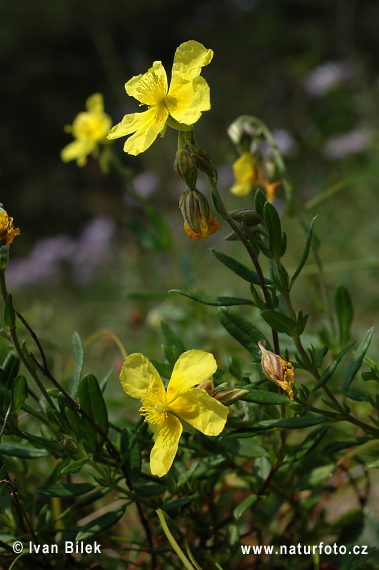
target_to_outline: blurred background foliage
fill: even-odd
[[[162,60],[169,74],[176,46],[191,38],[214,50],[214,59],[203,73],[211,88],[212,111],[206,112],[194,130],[200,145],[210,153],[220,171],[220,187],[231,209],[252,204],[252,195],[242,199],[228,194],[233,180],[231,164],[238,157],[225,131],[231,122],[242,113],[258,116],[272,129],[294,184],[297,211],[305,204],[304,219],[307,224],[318,213],[316,232],[322,244],[320,252],[330,286],[343,281],[354,298],[357,330],[366,331],[379,307],[377,288],[379,259],[375,248],[379,235],[376,213],[379,209],[377,132],[379,115],[378,34],[379,4],[374,0],[205,0],[182,3],[172,0],[109,1],[85,0],[35,0],[31,3],[18,0],[2,0],[0,7],[0,58],[2,66],[2,119],[0,127],[0,166],[1,200],[23,233],[12,246],[8,278],[17,306],[24,311],[34,305],[29,317],[41,336],[52,343],[57,331],[60,344],[69,351],[74,328],[85,338],[99,328],[110,328],[120,336],[129,352],[143,350],[152,358],[161,350],[157,341],[160,317],[183,328],[188,346],[214,350],[225,337],[211,308],[205,308],[166,292],[178,286],[200,291],[206,284],[208,294],[248,294],[241,285],[225,280],[225,272],[207,249],[212,246],[236,254],[239,244],[223,242],[224,230],[211,237],[208,243],[192,243],[184,233],[177,201],[185,188],[172,169],[176,146],[176,133],[171,130],[139,158],[122,154],[123,139],[114,144],[124,165],[132,171],[137,192],[160,211],[172,234],[171,244],[161,248],[144,246],[124,222],[129,218],[151,226],[140,206],[127,195],[125,183],[115,171],[103,177],[98,162],[91,158],[83,169],[60,161],[60,151],[72,138],[63,130],[83,108],[87,97],[96,91],[104,94],[105,109],[116,125],[126,113],[138,111],[138,103],[124,93],[124,84],[131,76],[145,72],[154,60]],[[322,298],[312,260],[296,288],[299,306],[315,315],[317,307],[308,292]],[[287,265],[297,265],[305,237],[296,219],[284,217],[283,224],[290,241]],[[328,199],[312,207],[313,198],[351,176],[354,180]],[[157,297],[147,300],[127,297],[129,291],[155,291]],[[109,343],[104,340],[102,350],[95,350],[100,366]],[[279,189],[276,206],[284,212],[284,197]]]

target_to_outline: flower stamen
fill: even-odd
[[[168,408],[166,396],[166,393],[161,391],[157,388],[152,388],[148,390],[142,402],[142,406],[139,411],[145,417],[144,421],[148,422],[148,423],[157,425],[161,427],[167,418],[168,412]]]
[[[138,94],[138,98],[140,102],[140,106],[145,104],[151,107],[158,104],[163,101],[166,95],[166,91],[164,82],[163,78],[158,76],[155,74],[149,73],[144,76],[140,81],[136,90]]]

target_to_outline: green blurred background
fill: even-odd
[[[356,331],[368,329],[379,306],[377,287],[379,257],[376,246],[379,236],[377,213],[379,207],[377,134],[378,114],[379,3],[375,0],[211,0],[184,2],[169,0],[107,1],[85,0],[2,0],[0,7],[0,58],[2,66],[2,118],[0,126],[0,163],[1,200],[23,233],[12,246],[9,274],[17,305],[26,312],[45,342],[69,349],[74,328],[85,338],[100,327],[110,328],[120,336],[129,351],[145,351],[151,358],[160,354],[157,332],[161,315],[174,327],[186,329],[187,348],[198,346],[214,350],[225,337],[212,309],[197,306],[166,291],[179,287],[216,294],[248,295],[247,285],[235,282],[209,253],[209,246],[237,254],[239,245],[223,242],[226,227],[207,242],[192,243],[183,232],[178,200],[184,188],[172,169],[176,146],[176,132],[170,131],[137,159],[122,153],[123,140],[114,143],[125,166],[132,169],[138,192],[160,211],[172,233],[171,245],[162,249],[145,247],[125,225],[126,218],[148,223],[141,208],[127,196],[125,183],[115,172],[104,178],[97,162],[91,158],[84,168],[60,162],[60,151],[72,138],[63,130],[83,108],[88,96],[98,91],[104,95],[105,109],[116,125],[126,113],[138,111],[138,103],[125,94],[124,84],[132,76],[147,71],[154,60],[162,60],[169,75],[175,50],[184,40],[195,39],[214,51],[214,61],[202,72],[211,87],[212,108],[196,126],[196,137],[220,169],[220,188],[230,209],[251,205],[252,195],[241,200],[228,194],[233,180],[231,166],[237,155],[226,133],[228,125],[241,114],[255,115],[267,123],[283,153],[294,185],[297,211],[305,205],[304,222],[319,214],[316,231],[321,243],[320,253],[331,289],[340,281],[349,288],[356,308]],[[285,217],[283,194],[279,189],[276,203],[290,238],[286,266],[297,266],[305,236],[297,220]],[[311,293],[322,298],[317,278],[311,267],[296,287],[297,307],[317,315]],[[312,209],[309,201],[337,183],[362,172],[366,173]],[[132,290],[155,291],[158,297],[146,301],[126,296]],[[102,351],[97,350],[98,366],[102,366]],[[345,262],[343,270],[336,269],[334,262]]]

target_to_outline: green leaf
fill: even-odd
[[[74,379],[73,394],[76,394],[79,382],[81,378],[83,370],[85,354],[84,347],[80,338],[79,334],[75,331],[72,338],[72,349],[75,366],[74,375]]]
[[[89,455],[76,461],[66,466],[61,472],[63,474],[71,473],[75,473],[79,472],[82,466],[89,461],[92,457],[92,455]]]
[[[323,425],[318,427],[310,433],[308,435],[300,445],[295,449],[290,457],[290,461],[297,461],[301,459],[313,451],[319,444],[325,435],[328,430],[330,426],[328,425]]]
[[[82,541],[87,539],[114,526],[123,516],[126,510],[126,506],[121,506],[101,516],[81,527],[75,538],[76,541]]]
[[[286,429],[301,429],[324,423],[329,419],[325,416],[308,416],[306,417],[296,417],[281,419],[276,419],[264,420],[259,422],[259,426],[267,427],[272,428],[276,427]]]
[[[28,396],[28,387],[27,382],[24,376],[21,375],[16,378],[13,388],[12,395],[12,412],[16,413],[18,412]]]
[[[32,459],[42,457],[49,456],[50,452],[44,449],[36,449],[31,447],[30,444],[26,445],[21,444],[8,441],[2,441],[0,448],[0,455],[4,455],[9,456]]]
[[[173,366],[181,355],[185,352],[185,348],[183,343],[179,337],[174,332],[169,326],[169,325],[162,320],[161,325],[162,331],[164,335],[166,343],[163,348],[165,356],[171,365]]]
[[[87,374],[80,382],[78,388],[78,396],[79,402],[82,408],[96,423],[104,432],[106,435],[108,432],[108,415],[106,405],[104,401],[103,395],[96,378],[91,374]],[[88,442],[90,451],[92,451],[92,445],[97,443],[98,447],[101,447],[104,442],[100,435],[96,431],[94,427],[83,417],[83,421],[88,437],[91,439]]]
[[[4,323],[6,327],[11,328],[15,326],[15,321],[16,319],[14,310],[13,306],[12,295],[8,294],[4,304],[4,308],[3,315]]]
[[[256,192],[254,201],[255,203],[255,209],[258,214],[262,217],[263,217],[264,207],[267,201],[267,199],[263,192],[258,189]]]
[[[354,343],[355,342],[351,343],[342,350],[328,367],[322,375],[318,381],[312,389],[311,392],[314,392],[327,383],[334,373],[339,363],[351,347],[352,347]]]
[[[166,251],[170,247],[171,243],[171,234],[169,229],[166,223],[161,215],[158,210],[150,206],[146,206],[145,210],[149,218],[152,223],[158,234],[159,240],[159,245],[161,250]]]
[[[137,495],[143,497],[150,497],[157,496],[163,494],[167,490],[166,486],[158,483],[148,482],[139,482],[134,485],[134,489]]]
[[[350,328],[353,318],[353,307],[351,299],[349,294],[347,290],[344,285],[338,285],[336,288],[334,298],[334,304],[338,322],[339,336],[339,341],[341,345],[345,344],[349,339],[350,335]]]
[[[271,203],[267,201],[264,206],[263,211],[263,216],[269,235],[270,248],[271,257],[277,260],[281,257],[282,243],[282,232],[280,219],[278,213],[276,209]]]
[[[233,515],[236,520],[240,519],[243,514],[249,509],[254,506],[258,499],[258,495],[252,494],[244,500],[234,509],[233,514]]]
[[[87,483],[73,483],[69,484],[48,484],[40,486],[33,490],[38,494],[44,495],[52,497],[75,497],[86,493],[94,489],[94,485]]]
[[[256,458],[264,456],[268,453],[265,448],[260,445],[256,443],[251,439],[244,438],[242,439],[221,439],[220,442],[221,446],[228,450],[231,454],[247,458]]]
[[[193,300],[206,305],[215,306],[225,306],[248,305],[256,305],[252,300],[247,299],[225,296],[213,297],[202,295],[179,289],[173,289],[168,292],[176,292]]]
[[[219,309],[218,313],[218,317],[221,323],[228,332],[232,336],[252,355],[254,361],[259,362],[261,357],[259,351],[258,342],[262,340],[266,340],[266,346],[270,347],[270,345],[265,337],[256,326],[247,319],[235,312],[225,309]]]
[[[164,250],[159,236],[139,222],[135,220],[131,219],[125,220],[125,224],[136,236],[143,247],[150,249],[160,250]]]
[[[260,285],[260,282],[257,273],[253,271],[243,264],[232,257],[219,250],[211,248],[211,251],[214,256],[229,269],[243,279],[253,284]],[[265,279],[266,284],[271,282],[267,279]]]
[[[299,264],[292,277],[290,284],[290,289],[291,289],[296,279],[302,270],[308,258],[310,250],[312,240],[313,230],[313,226],[317,216],[315,216],[312,220],[308,230],[306,241],[302,257]]]
[[[245,394],[241,399],[241,400],[255,403],[263,405],[276,405],[283,404],[285,405],[290,403],[289,397],[274,392],[270,392],[265,390],[255,389],[250,389],[248,394]],[[242,389],[248,389],[248,386],[243,386]]]
[[[350,385],[354,379],[357,373],[361,367],[364,357],[367,351],[371,341],[374,329],[373,327],[368,330],[357,349],[351,362],[344,376],[341,388],[341,392],[346,395],[348,389]]]
[[[296,329],[297,322],[293,319],[278,312],[270,309],[266,309],[260,313],[264,320],[268,323],[271,328],[280,333],[285,333],[290,336],[292,336]]]
[[[369,437],[361,436],[363,437],[354,437],[344,440],[334,441],[328,444],[324,447],[322,451],[321,456],[322,457],[335,453],[341,450],[361,445],[365,443],[369,440]]]

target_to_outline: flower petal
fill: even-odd
[[[86,108],[87,109],[89,113],[102,114],[104,109],[103,100],[103,96],[99,93],[95,93],[88,98],[85,104]]]
[[[233,169],[236,180],[239,183],[255,182],[257,178],[256,173],[256,169],[257,159],[247,152],[245,152],[233,163]]]
[[[212,354],[201,350],[191,350],[182,354],[177,361],[174,367],[170,381],[167,388],[167,400],[168,404],[181,395],[185,393],[194,386],[209,379],[217,369],[217,364]]]
[[[169,470],[172,464],[178,448],[179,441],[182,431],[182,426],[179,420],[174,415],[169,413],[164,425],[160,430],[155,440],[155,444],[150,455],[150,466],[152,475],[156,475],[160,477],[164,476]]]
[[[197,388],[193,388],[177,399],[170,405],[170,410],[180,418],[206,435],[215,436],[219,434],[224,428],[227,418],[228,412],[228,408],[213,398],[204,390]]]
[[[201,73],[201,68],[209,64],[213,56],[213,51],[205,48],[202,44],[194,40],[190,40],[181,44],[177,49],[175,53],[172,71],[172,83],[178,79],[174,76],[178,75],[189,82]]]
[[[121,122],[110,130],[107,137],[109,139],[115,139],[130,134],[136,130],[135,134],[126,141],[124,147],[124,151],[135,156],[147,149],[154,141],[158,135],[164,128],[166,120],[168,116],[168,112],[164,105],[160,104],[153,107],[144,112],[126,115]]]
[[[210,101],[210,89],[207,83],[203,77],[196,77],[191,81],[183,80],[180,76],[175,76],[172,81],[168,94],[165,99],[165,104],[169,112],[179,123],[183,123],[187,125],[191,125],[198,121],[203,111],[207,111],[211,108]]]
[[[96,144],[94,141],[88,140],[74,140],[63,148],[61,152],[61,158],[63,162],[68,162],[74,160],[78,161],[79,166],[83,166],[86,162],[86,158],[92,151],[95,148]]]
[[[160,100],[166,95],[168,87],[166,71],[160,61],[155,61],[147,73],[132,77],[125,85],[125,89],[128,95],[132,96],[141,102],[141,88],[143,92],[144,85],[148,86],[149,84],[153,87],[156,86],[162,89],[162,96]]]
[[[239,196],[245,196],[251,192],[252,186],[250,182],[245,182],[247,183],[236,183],[232,186],[230,190],[234,195]]]
[[[125,359],[120,376],[120,381],[124,390],[129,396],[142,400],[145,395],[147,390],[154,388],[161,390],[163,394],[165,390],[163,383],[156,369],[146,357],[139,353],[135,353],[130,355]]]

